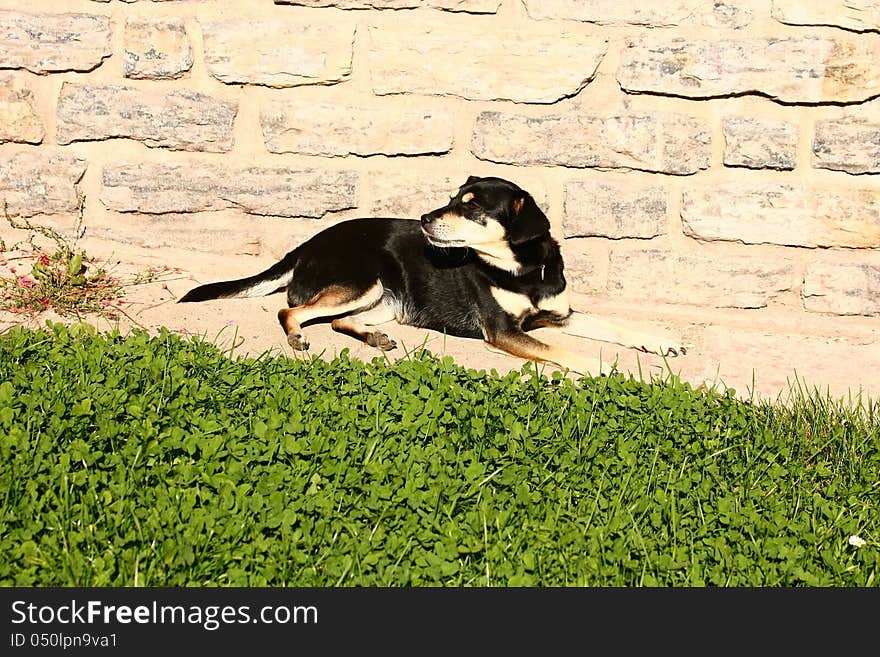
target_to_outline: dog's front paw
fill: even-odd
[[[289,333],[287,337],[288,344],[295,350],[300,351],[307,351],[309,348],[309,343],[302,334]]]
[[[663,340],[643,340],[642,343],[636,346],[640,350],[650,353],[668,357],[674,357],[687,355],[688,351],[694,346],[683,341],[677,340],[661,339]]]

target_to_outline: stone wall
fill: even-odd
[[[550,217],[563,245],[574,289],[595,301],[655,307],[696,325],[727,325],[774,336],[800,355],[816,337],[836,337],[862,362],[877,362],[880,299],[880,0],[42,0],[34,4],[0,0],[0,192],[12,214],[63,222],[75,216],[78,192],[85,195],[85,219],[93,235],[135,246],[278,256],[320,227],[347,217],[383,214],[415,217],[442,204],[468,175],[501,175],[531,191]],[[721,327],[717,338],[730,341],[731,332]]]

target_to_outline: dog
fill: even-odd
[[[445,206],[422,215],[421,220],[394,218],[361,218],[344,221],[320,231],[263,272],[243,279],[205,284],[192,289],[178,302],[198,302],[217,298],[263,296],[286,289],[288,307],[278,311],[278,319],[293,350],[309,349],[301,325],[312,320],[332,317],[331,327],[384,351],[395,349],[397,343],[377,326],[391,321],[483,341],[490,350],[541,363],[549,363],[580,374],[601,375],[601,362],[536,339],[527,332],[538,327],[557,327],[566,332],[665,355],[684,353],[686,348],[661,336],[640,333],[572,311],[568,299],[563,259],[559,244],[551,235],[549,220],[528,192],[502,178],[470,176]]]

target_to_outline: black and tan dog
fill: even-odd
[[[526,332],[537,327],[560,327],[565,332],[667,355],[682,353],[684,349],[662,337],[632,331],[570,310],[560,248],[550,232],[550,222],[528,193],[507,180],[471,176],[447,205],[422,216],[421,220],[364,218],[341,222],[318,233],[264,272],[242,279],[198,286],[181,298],[180,303],[228,297],[257,297],[286,289],[288,306],[277,313],[290,345],[297,350],[309,349],[301,325],[315,319],[333,317],[331,328],[356,337],[381,350],[395,349],[396,344],[387,334],[373,327],[391,321],[471,338],[482,338],[490,349],[525,359],[550,363],[584,374],[600,374],[600,362],[535,339]]]

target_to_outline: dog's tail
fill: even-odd
[[[199,286],[191,290],[178,300],[178,303],[187,302],[198,302],[212,299],[240,297],[255,297],[264,296],[284,289],[292,281],[294,267],[298,259],[297,254],[298,249],[294,249],[281,260],[261,273],[252,276],[234,280],[211,283]]]

